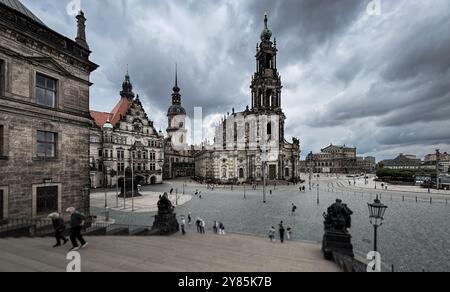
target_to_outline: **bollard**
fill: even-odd
[[[405,196],[403,195],[402,200],[404,203],[405,199]]]
[[[391,269],[392,273],[396,272],[395,271],[394,264],[392,264]]]
[[[430,204],[432,204],[432,198],[430,196]]]
[[[416,199],[415,197],[416,200],[416,204],[418,201],[418,197],[416,195]]]

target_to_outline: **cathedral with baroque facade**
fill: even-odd
[[[222,182],[249,182],[262,181],[264,177],[273,181],[278,180],[299,181],[300,141],[294,137],[292,143],[286,141],[284,129],[286,117],[282,110],[281,93],[282,87],[281,78],[277,68],[277,55],[278,51],[276,40],[272,41],[272,33],[268,26],[268,18],[266,14],[264,21],[264,29],[261,35],[261,41],[257,47],[256,58],[256,73],[252,76],[251,89],[251,107],[247,106],[243,112],[234,112],[223,118],[215,132],[214,145],[204,146],[203,150],[195,154],[195,164],[196,176],[204,179]]]
[[[149,119],[140,100],[139,95],[135,96],[129,75],[127,71],[120,95],[120,100],[111,112],[103,112],[91,111],[91,116],[95,122],[90,132],[90,172],[91,188],[108,187],[122,185],[125,169],[133,165],[135,180],[137,184],[155,184],[162,183],[163,179],[164,147],[164,135],[155,129],[153,121]]]

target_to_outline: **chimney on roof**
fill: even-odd
[[[77,32],[76,43],[78,44],[84,48],[89,50],[89,47],[86,40],[86,27],[85,22],[86,24],[86,19],[84,15],[83,11],[80,11],[78,15],[76,16],[77,22]]]

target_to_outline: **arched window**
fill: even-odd
[[[240,178],[244,178],[244,170],[245,169],[241,168],[239,170],[239,176]]]

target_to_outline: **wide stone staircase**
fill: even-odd
[[[232,234],[224,236],[220,236],[212,234],[202,235],[198,234],[192,230],[188,230],[188,234],[184,236],[177,234],[169,237],[151,236],[86,236],[89,246],[81,251],[81,272],[256,272],[340,272],[338,266],[332,262],[325,261],[318,245],[298,242],[278,243],[272,243],[263,238]],[[0,272],[35,272],[64,272],[70,261],[66,259],[70,244],[59,248],[51,248],[55,240],[49,237],[20,237],[0,239]]]

